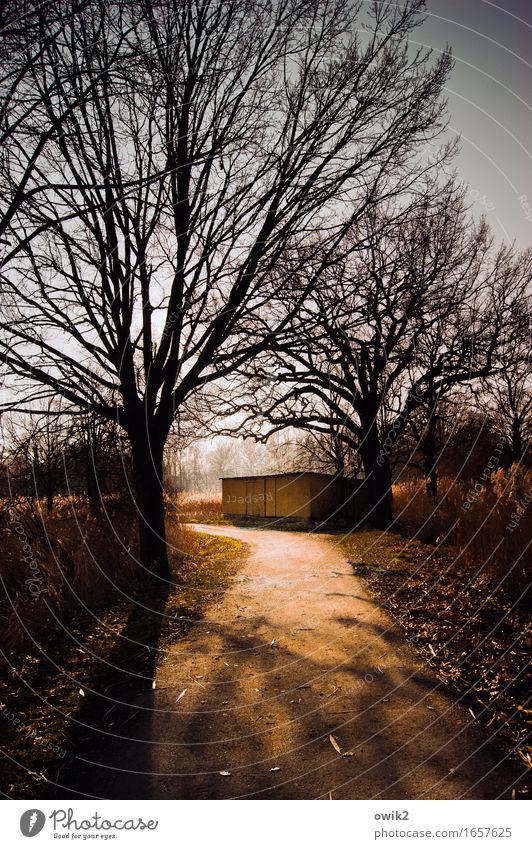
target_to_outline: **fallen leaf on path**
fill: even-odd
[[[181,699],[183,698],[187,691],[186,687],[180,694],[177,698],[176,701],[177,702]]]
[[[329,736],[329,740],[331,744],[337,753],[342,754],[341,751],[340,747],[337,741],[334,736],[331,733]]]

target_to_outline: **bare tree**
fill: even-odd
[[[3,425],[3,436],[9,445],[5,460],[5,464],[9,482],[10,495],[23,494],[30,499],[44,500],[48,514],[52,513],[56,496],[65,489],[65,448],[69,443],[72,430],[72,422],[62,418],[58,404],[50,403],[44,414],[30,415],[9,420]]]
[[[332,474],[340,478],[357,476],[360,471],[360,463],[358,454],[352,447],[342,422],[338,421],[331,421],[329,431],[325,432],[313,430],[309,431],[295,431],[293,437],[285,440],[281,443],[283,453],[290,449],[290,455],[291,468],[284,468],[290,471],[314,471]]]
[[[478,402],[493,418],[497,428],[506,439],[511,449],[511,462],[528,465],[530,461],[530,444],[532,437],[532,383],[529,360],[529,319],[524,308],[521,315],[520,326],[511,336],[499,355],[499,368],[496,374],[485,379],[477,393]]]
[[[469,440],[467,446],[463,444],[464,431],[458,426],[464,423],[471,408],[472,395],[451,387],[448,392],[441,393],[436,390],[434,381],[429,374],[427,382],[427,389],[420,404],[408,416],[407,425],[398,436],[394,446],[393,457],[394,472],[401,474],[407,469],[415,470],[424,476],[427,496],[436,502],[438,497],[440,472],[440,468],[444,463],[449,469],[449,458],[452,453],[456,457],[458,444],[462,441],[462,447],[471,450],[474,446]],[[390,405],[390,415],[392,419],[397,405]],[[459,468],[459,463],[452,468],[463,475],[464,470]]]
[[[458,419],[466,420],[468,407],[472,406],[489,421],[488,434],[496,422],[511,449],[512,462],[523,462],[526,457],[532,419],[532,402],[528,361],[530,316],[528,287],[532,265],[530,251],[509,262],[511,253],[507,250],[500,254],[503,285],[499,307],[493,313],[493,344],[486,346],[490,331],[480,347],[488,353],[484,369],[478,359],[465,381],[443,380],[440,362],[443,356],[443,369],[452,372],[456,365],[456,348],[479,347],[479,340],[472,336],[470,327],[464,327],[463,338],[456,338],[450,349],[446,345],[448,333],[446,328],[438,325],[422,337],[409,371],[409,384],[414,385],[420,373],[424,374],[424,390],[406,420],[415,440],[415,448],[407,463],[418,466],[425,476],[427,492],[435,500],[438,494],[438,463],[448,444],[455,446],[455,433],[463,434],[457,427]],[[477,431],[477,438],[483,445],[486,439]],[[499,460],[505,462],[507,452],[503,452]],[[465,382],[467,395],[462,391]]]
[[[8,224],[11,244],[2,269],[3,361],[10,373],[29,382],[27,393],[19,392],[19,407],[59,394],[77,409],[88,409],[120,424],[130,439],[140,526],[140,559],[145,568],[165,579],[168,575],[162,490],[163,450],[174,416],[200,388],[242,366],[287,324],[288,316],[274,305],[286,294],[286,267],[298,282],[313,256],[314,277],[294,286],[295,302],[310,289],[347,231],[379,198],[410,186],[413,164],[444,127],[444,105],[440,98],[451,65],[447,53],[432,62],[429,51],[409,47],[408,36],[421,19],[422,0],[409,0],[402,4],[379,0],[367,6],[346,0],[208,0],[119,3],[94,0],[52,39],[41,39],[39,59],[30,65],[24,87],[59,128],[30,169],[20,160],[21,137],[7,152],[2,164],[4,181],[13,185],[24,172],[25,196]]]
[[[60,75],[43,80],[48,96],[62,96],[62,108],[53,113],[48,111],[40,90],[34,83],[35,68],[43,62],[54,44],[66,36],[77,16],[83,13],[89,0],[46,0],[36,3],[31,0],[3,0],[0,10],[0,57],[2,64],[0,72],[0,160],[1,164],[0,244],[9,246],[5,253],[18,250],[20,241],[25,237],[20,233],[14,238],[9,228],[21,207],[31,196],[38,198],[41,188],[34,178],[35,170],[65,123],[72,118],[80,103],[93,91],[96,81],[91,79],[81,85],[78,91],[66,98]]]
[[[346,445],[358,452],[364,468],[370,502],[369,520],[386,528],[393,521],[390,458],[397,440],[419,407],[434,404],[451,389],[497,370],[496,349],[512,321],[513,311],[530,277],[531,255],[515,256],[507,246],[495,252],[484,223],[476,227],[468,218],[460,189],[451,183],[437,194],[431,191],[398,214],[369,217],[354,235],[354,253],[328,270],[300,310],[280,348],[276,370],[266,356],[257,368],[265,374],[278,370],[280,386],[249,406],[271,425],[264,432],[290,424],[326,434],[334,425]]]
[[[130,469],[129,447],[124,437],[119,438],[117,424],[97,415],[92,411],[87,411],[73,418],[68,444],[64,445],[66,481],[69,493],[81,490],[86,495],[90,513],[95,517],[99,517],[102,513],[104,497],[117,494],[127,486]]]

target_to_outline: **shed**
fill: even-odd
[[[289,518],[313,521],[336,520],[357,520],[365,516],[366,506],[364,480],[311,472],[295,472],[269,475],[234,477],[223,477],[222,483],[223,514],[227,517],[242,517]]]

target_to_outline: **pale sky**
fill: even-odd
[[[485,0],[427,0],[428,20],[413,37],[436,49],[444,49],[447,42],[451,45],[455,61],[455,69],[447,88],[452,130],[462,136],[462,151],[456,162],[462,177],[470,186],[471,197],[478,212],[485,212],[497,236],[502,239],[516,240],[519,247],[532,246],[532,0],[502,0],[498,3]]]

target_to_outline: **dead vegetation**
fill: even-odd
[[[182,492],[176,495],[176,511],[181,521],[186,522],[200,522],[204,524],[229,524],[228,520],[224,519],[222,508],[222,497],[220,491],[211,491],[207,492]]]
[[[532,719],[530,660],[532,646],[530,615],[532,572],[530,557],[532,526],[527,511],[532,500],[532,473],[517,465],[484,475],[482,480],[465,482],[442,479],[437,502],[428,496],[421,481],[404,482],[394,487],[394,507],[401,533],[365,532],[348,536],[344,545],[358,573],[364,577],[371,591],[381,600],[442,679],[468,702],[471,714],[493,732],[500,733],[528,767],[532,767],[531,737]]]
[[[107,504],[109,525],[91,519],[83,502],[64,499],[57,503],[55,514],[43,520],[38,503],[4,503],[1,537],[3,552],[0,573],[3,585],[1,608],[0,742],[2,754],[3,791],[11,798],[36,798],[54,794],[53,783],[60,783],[76,754],[85,746],[94,746],[94,736],[81,729],[80,722],[93,728],[111,728],[119,720],[113,697],[120,699],[132,688],[151,685],[150,676],[158,653],[167,641],[181,634],[189,621],[197,618],[221,588],[240,557],[243,546],[235,541],[195,534],[169,515],[168,532],[173,581],[170,591],[161,593],[145,580],[134,556],[136,543],[135,524],[123,503]]]
[[[396,518],[407,533],[425,542],[452,545],[458,563],[478,573],[479,577],[488,582],[494,592],[502,591],[513,604],[530,608],[532,581],[532,568],[530,558],[530,547],[532,540],[532,524],[529,513],[532,506],[532,473],[515,463],[510,469],[501,468],[477,481],[458,481],[443,478],[439,486],[440,497],[435,501],[427,496],[422,482],[416,481],[401,483],[394,488],[394,503]]]
[[[1,574],[3,589],[0,605],[0,633],[3,649],[9,653],[29,649],[44,635],[83,610],[93,612],[134,591],[143,577],[135,556],[137,533],[131,515],[131,504],[124,499],[110,498],[104,502],[105,515],[96,518],[91,515],[84,499],[56,498],[53,515],[46,512],[42,501],[22,498],[3,502],[0,516],[0,538],[2,547]]]
[[[493,734],[500,735],[528,768],[532,766],[530,739],[532,714],[530,678],[530,657],[532,646],[529,617],[524,609],[514,604],[503,591],[494,592],[488,571],[473,566],[473,561],[461,557],[459,549],[442,545],[434,546],[394,533],[364,531],[344,537],[342,544],[357,574],[364,579],[369,589],[388,610],[408,638],[425,657],[430,666],[467,706],[472,716]]]

